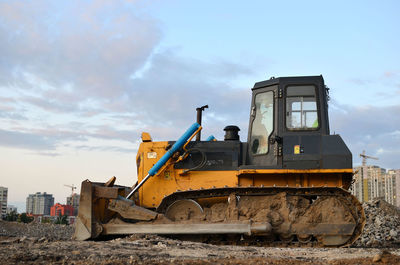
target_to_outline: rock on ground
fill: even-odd
[[[0,237],[21,237],[44,238],[48,241],[61,240],[67,240],[71,239],[74,231],[74,227],[66,225],[34,223],[34,222],[26,224],[24,223],[0,221]]]
[[[383,200],[374,200],[374,201],[362,204],[364,209],[366,218],[366,223],[364,228],[363,233],[359,239],[355,242],[354,246],[363,247],[400,247],[400,209],[390,204]]]

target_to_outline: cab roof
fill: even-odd
[[[321,75],[317,76],[305,76],[285,77],[277,77],[279,78],[272,77],[268,80],[257,82],[252,89],[253,90],[264,87],[281,83],[296,84],[296,83],[300,84],[313,83],[313,84],[322,82],[322,85],[324,82],[323,77],[324,76]]]

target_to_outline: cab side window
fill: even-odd
[[[316,98],[316,87],[311,85],[305,86],[288,86],[286,89],[286,127],[291,130],[314,130],[319,127],[319,123],[317,107]]]
[[[274,112],[273,103],[274,96],[272,91],[267,91],[269,92],[260,93],[255,96],[255,106],[252,111],[252,115],[254,115],[254,119],[252,123],[251,140],[250,140],[252,154],[264,154],[268,153],[269,145],[268,140],[273,130],[273,116]]]

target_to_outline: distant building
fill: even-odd
[[[12,205],[8,205],[7,208],[7,212],[6,210],[7,214],[9,214],[13,212],[17,213],[17,207],[16,207]]]
[[[400,169],[396,169],[398,170],[388,170],[388,175],[390,176],[389,181],[391,184],[393,192],[389,194],[391,195],[393,199],[393,203],[392,204],[398,207],[400,207]]]
[[[0,219],[5,218],[7,213],[7,204],[8,192],[8,188],[4,187],[0,187]]]
[[[74,215],[77,216],[78,212],[80,197],[80,195],[75,193],[74,192],[71,196],[67,197],[66,202],[66,204],[72,206],[74,209]]]
[[[54,198],[52,194],[47,194],[46,192],[42,193],[38,192],[35,194],[31,194],[27,197],[26,204],[26,212],[30,214],[37,215],[50,215],[50,209],[54,204]]]
[[[70,216],[74,216],[74,208],[70,205],[62,205],[58,203],[57,203],[51,207],[50,211],[50,215],[53,216],[61,216],[65,215]]]
[[[375,166],[361,166],[355,168],[356,172],[357,172],[354,177],[354,182],[352,186],[351,193],[358,198],[359,202],[367,202],[377,198],[383,199],[389,203],[398,207],[400,207],[400,200],[399,196],[400,190],[400,170],[388,170],[386,173],[386,169]]]

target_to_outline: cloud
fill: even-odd
[[[11,108],[5,108],[3,109],[0,105],[0,118],[7,119],[5,120],[10,120],[14,122],[16,121],[20,121],[27,120],[27,118],[19,113],[11,112],[9,112],[14,110],[14,109],[10,107]]]
[[[1,81],[5,86],[16,84],[24,89],[30,87],[34,90],[38,90],[45,95],[54,95],[56,89],[58,97],[75,99],[75,101],[82,101],[88,97],[105,99],[119,97],[124,91],[130,75],[140,68],[146,61],[159,41],[161,36],[157,23],[149,18],[135,14],[125,1],[80,1],[76,0],[66,3],[50,1],[36,1],[32,2],[22,1],[4,2],[0,3],[0,40],[0,47],[2,58],[0,65]],[[65,85],[71,86],[72,90],[61,91]],[[37,83],[47,84],[43,89]],[[20,86],[22,81],[26,81],[24,86]],[[34,78],[33,83],[28,78]]]
[[[332,133],[334,131],[342,136],[352,152],[354,162],[360,164],[359,154],[364,150],[370,155],[379,157],[380,162],[370,161],[370,163],[378,164],[383,167],[392,168],[400,168],[400,162],[398,158],[400,154],[399,148],[400,144],[399,130],[400,118],[396,113],[400,113],[400,105],[384,106],[364,106],[358,107],[346,105],[341,105],[336,102],[332,102],[333,105],[330,112],[331,129]]]
[[[125,146],[136,145],[142,131],[149,131],[155,140],[175,140],[196,118],[195,108],[207,104],[211,107],[203,113],[204,137],[213,133],[219,140],[224,136],[223,127],[234,124],[241,128],[241,140],[246,142],[252,82],[245,87],[237,85],[238,81],[255,75],[256,67],[239,62],[216,59],[207,61],[179,56],[179,49],[162,49],[158,47],[163,35],[159,23],[140,12],[140,4],[123,1],[59,1],[28,1],[0,2],[0,105],[0,145],[33,150],[42,155],[58,155],[59,146],[69,146],[78,150],[122,152],[136,151]],[[331,103],[331,130],[340,133],[352,151],[355,163],[360,161],[357,155],[365,149],[370,155],[378,155],[387,167],[398,167],[396,157],[399,141],[398,130],[400,107],[395,105],[355,107],[341,104],[333,99]],[[398,88],[398,71],[387,71],[380,76],[366,79],[357,77],[348,81],[376,92],[376,85],[380,83]],[[393,91],[381,89],[381,97],[393,98]],[[92,139],[102,140],[98,147],[87,143]]]
[[[1,97],[0,95],[0,117],[8,116],[11,113],[15,111],[16,111],[16,107],[13,105],[15,105],[15,101],[13,98],[7,97]]]
[[[386,71],[386,73],[385,71],[383,75],[384,77],[385,78],[393,78],[399,76],[400,72],[398,71]]]
[[[346,80],[350,83],[354,84],[352,88],[348,88],[358,92],[356,93],[364,93],[359,97],[361,98],[367,94],[371,97],[377,97],[383,102],[391,102],[388,104],[393,104],[397,99],[399,95],[398,90],[399,92],[400,71],[385,71],[385,72],[371,76],[367,78],[363,77],[357,77]]]
[[[56,146],[56,142],[53,138],[35,134],[29,133],[23,133],[15,131],[9,131],[0,129],[0,146],[18,148],[32,150],[36,150],[40,151],[45,150],[55,150]]]
[[[372,81],[367,79],[356,78],[352,78],[352,79],[347,80],[351,83],[361,86],[369,85]]]
[[[238,63],[223,61],[207,62],[181,57],[174,51],[168,50],[152,55],[151,66],[138,77],[131,79],[124,89],[125,95],[121,98],[111,98],[106,101],[99,98],[88,98],[89,106],[81,103],[76,106],[69,104],[69,98],[64,99],[56,94],[51,97],[45,97],[46,92],[38,96],[22,96],[18,99],[28,106],[28,110],[35,106],[43,111],[35,124],[30,123],[26,124],[12,125],[12,131],[46,137],[59,145],[66,142],[77,142],[71,145],[78,149],[83,149],[79,142],[86,141],[90,138],[122,141],[136,144],[142,131],[149,131],[155,140],[165,139],[174,141],[188,127],[195,121],[195,108],[207,104],[211,107],[203,114],[203,123],[207,134],[213,134],[222,138],[223,129],[226,125],[235,124],[240,126],[244,136],[247,128],[251,93],[250,88],[239,88],[233,85],[238,78],[251,74],[251,68]],[[84,150],[108,151],[106,150],[126,152],[132,150],[116,147],[99,146],[98,148],[88,148]]]
[[[61,154],[56,152],[45,152],[39,151],[41,152],[32,153],[32,155],[37,155],[50,157],[54,157],[61,156]]]
[[[207,122],[207,126],[218,126],[221,133],[224,125],[220,123],[225,121],[225,125],[232,124],[247,125],[251,94],[250,88],[253,84],[246,88],[234,86],[235,80],[253,73],[250,67],[239,63],[220,61],[210,63],[181,57],[173,51],[169,50],[154,55],[150,68],[139,77],[132,80],[132,85],[136,89],[129,90],[128,101],[128,108],[137,115],[139,119],[145,120],[148,127],[188,126],[195,121],[195,108],[207,104],[211,107],[205,110],[204,117]],[[175,136],[175,132],[166,134]]]
[[[76,110],[73,105],[74,104],[62,104],[59,102],[55,101],[52,99],[47,99],[40,97],[25,97],[21,98],[21,100],[27,103],[31,104],[44,110],[50,112],[54,112],[63,113],[67,112],[74,111]]]
[[[195,119],[195,107],[207,104],[211,107],[203,115],[208,132],[218,131],[222,135],[224,125],[237,124],[243,129],[247,127],[251,90],[247,88],[237,88],[234,84],[238,78],[254,73],[252,68],[241,63],[219,59],[209,62],[179,56],[176,50],[168,49],[161,51],[157,48],[162,36],[159,23],[141,12],[139,3],[128,1],[93,1],[85,2],[74,0],[67,3],[49,1],[17,1],[0,3],[0,49],[0,116],[3,129],[23,135],[28,135],[40,141],[45,138],[52,143],[46,147],[50,150],[62,143],[74,141],[76,146],[90,138],[122,141],[134,143],[142,131],[150,131],[155,139],[176,139]]]
[[[117,129],[110,126],[103,125],[90,128],[89,132],[85,133],[86,136],[102,139],[111,140],[115,140],[124,141],[128,142],[135,143],[138,138],[139,137],[134,137],[139,134],[139,132],[135,130],[131,130]]]
[[[1,97],[0,95],[0,103],[13,103],[16,101],[12,98],[8,97]]]
[[[80,150],[91,151],[111,152],[116,152],[123,153],[134,154],[137,152],[137,148],[124,148],[112,146],[95,146],[81,145],[75,147]]]
[[[129,77],[144,66],[160,41],[161,33],[158,23],[141,12],[139,1],[80,1],[56,2],[48,1],[5,1],[0,3],[0,121],[2,128],[2,145],[26,148],[34,150],[54,150],[58,144],[67,141],[85,141],[90,138],[130,140],[127,134],[132,134],[132,130],[128,132],[118,124],[112,123],[108,117],[125,107],[127,90],[133,88]]]

